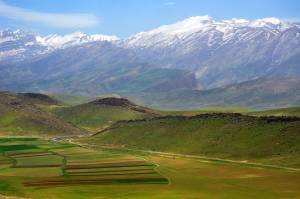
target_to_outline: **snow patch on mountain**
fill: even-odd
[[[199,16],[191,17],[173,24],[169,25],[164,25],[152,30],[144,32],[141,32],[130,37],[126,41],[127,46],[132,47],[150,47],[157,46],[155,47],[170,46],[178,43],[178,40],[183,40],[197,34],[198,37],[209,37],[208,46],[212,46],[212,40],[214,36],[210,34],[217,34],[221,33],[223,36],[223,41],[226,42],[231,39],[236,38],[235,36],[238,35],[240,36],[240,30],[244,29],[253,30],[257,30],[255,34],[251,36],[249,37],[253,37],[261,32],[261,30],[269,32],[273,34],[277,34],[285,30],[296,26],[296,24],[286,22],[274,17],[254,20],[239,19],[235,18],[228,20],[223,20],[219,21],[215,20],[211,17],[206,15],[207,16]]]
[[[7,63],[16,62],[22,61],[26,59],[31,59],[37,56],[55,51],[57,49],[61,49],[93,42],[105,41],[112,42],[119,40],[119,38],[115,36],[111,36],[98,34],[90,35],[84,33],[78,32],[73,33],[62,36],[56,35],[50,35],[45,37],[41,36],[29,31],[19,30],[12,31],[12,30],[7,29],[0,32],[0,61]]]
[[[90,35],[80,32],[74,32],[74,33],[61,36],[54,34],[56,35],[51,35],[44,37],[39,37],[38,41],[43,45],[52,47],[57,48],[64,48],[76,45],[78,45],[91,42],[104,41],[108,41],[110,42],[119,40],[119,38],[115,36],[111,36],[98,34]]]

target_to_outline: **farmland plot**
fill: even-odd
[[[269,198],[299,198],[300,192],[300,172],[266,168],[258,168],[232,164],[228,163],[192,160],[178,157],[164,157],[156,155],[132,153],[101,149],[94,150],[72,145],[49,142],[40,140],[15,142],[13,140],[2,142],[0,138],[0,146],[2,150],[0,154],[0,160],[12,160],[11,164],[0,167],[0,195],[15,195],[35,199],[66,199],[107,198],[148,199],[183,198],[191,199],[198,198],[241,198],[245,199],[260,198],[264,199]],[[43,164],[38,164],[34,167],[17,168],[13,165],[28,164],[28,157],[37,162],[43,162]],[[40,166],[50,161],[59,165],[55,167],[46,167]],[[15,151],[6,145],[18,145]],[[44,159],[49,156],[59,156],[60,158],[48,159]]]
[[[0,176],[13,177],[20,179],[21,183],[24,188],[29,187],[46,187],[44,188],[77,185],[96,185],[129,184],[164,184],[169,183],[167,179],[156,172],[156,166],[149,162],[131,155],[121,154],[111,152],[97,151],[80,147],[74,145],[60,144],[35,140],[18,140],[11,139],[3,141],[0,140],[0,149],[3,155],[0,158],[0,167],[2,162],[10,164],[4,169],[0,171]]]
[[[0,154],[0,169],[3,168],[5,168],[9,166],[13,163],[13,160],[8,157],[4,156],[5,155]]]

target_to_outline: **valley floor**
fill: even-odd
[[[162,156],[158,154],[123,152],[119,150],[83,148],[73,144],[23,138],[18,140],[1,138],[0,143],[0,150],[2,150],[0,174],[0,195],[15,195],[27,198],[57,198],[61,199],[76,198],[82,199],[89,198],[182,198],[270,198],[300,198],[300,172],[282,169],[255,167],[251,166],[206,160],[188,159],[176,156]],[[69,179],[77,179],[79,183],[70,182]],[[103,183],[104,176],[110,183]],[[126,180],[120,183],[120,176]],[[13,149],[9,145],[13,145]]]

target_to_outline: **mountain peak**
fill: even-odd
[[[282,20],[278,18],[272,17],[268,17],[270,18],[264,18],[251,21],[249,24],[250,27],[259,28],[265,28],[274,29],[282,31],[290,28],[293,27],[293,23],[292,23],[285,21]]]
[[[175,35],[179,35],[185,33],[192,33],[200,30],[214,23],[214,19],[207,15],[203,16],[196,16],[185,19],[178,22],[174,24],[169,25],[165,25],[160,27],[159,28],[154,30],[153,32],[162,32],[168,34]]]
[[[181,21],[190,22],[198,22],[209,21],[213,21],[213,18],[207,15],[202,15],[204,16],[193,16],[188,18],[184,20]]]
[[[271,23],[275,25],[277,25],[283,22],[278,18],[272,17],[268,17],[270,18],[264,18],[259,20],[262,21],[263,21],[267,23]]]
[[[263,27],[271,24],[272,25],[281,25],[279,24],[283,23],[280,19],[273,17],[268,17],[270,18],[265,18],[254,20],[250,22],[250,26],[261,27]]]

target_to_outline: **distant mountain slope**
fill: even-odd
[[[81,140],[84,142],[100,145],[115,147],[122,147],[134,149],[148,150],[175,153],[195,155],[202,155],[212,157],[225,158],[263,162],[269,164],[286,165],[300,168],[300,118],[283,118],[277,117],[259,118],[237,114],[223,113],[213,114],[204,114],[192,117],[174,116],[170,116],[159,118],[119,122],[112,127],[91,137]]]
[[[208,106],[237,106],[257,108],[270,108],[279,107],[300,106],[300,78],[289,78],[291,79],[277,77],[276,78],[264,79],[259,79],[233,85],[204,91],[194,90],[178,90],[167,92],[145,93],[128,93],[127,96],[135,100],[148,106],[166,109],[193,109]]]
[[[57,50],[65,48],[93,42],[99,42],[106,41],[113,42],[120,39],[115,36],[99,35],[101,34],[92,35],[88,35],[84,33],[79,32],[75,32],[71,34],[62,36],[56,35],[49,35],[45,37],[40,36],[35,33],[27,31],[21,30],[11,30],[8,29],[0,31],[0,51],[1,49],[0,58],[0,63],[10,64],[33,59],[39,57]]]
[[[96,132],[104,128],[109,126],[117,121],[124,120],[151,118],[159,115],[159,113],[155,111],[135,104],[131,102],[126,99],[120,98],[109,97],[95,100],[87,103],[75,106],[55,109],[53,112],[65,120],[71,122],[76,125],[87,130]]]
[[[54,100],[50,102],[51,97],[45,97],[44,95],[36,94],[18,94],[7,92],[0,92],[0,135],[14,135],[41,136],[45,137],[59,135],[81,135],[86,133],[73,125],[62,120],[55,115],[44,110],[40,108],[36,105],[47,104],[56,104],[56,101]],[[37,100],[36,96],[44,96]]]
[[[234,92],[232,85],[236,84],[237,90],[253,88],[259,79],[274,79],[275,83],[282,80],[299,79],[300,73],[300,24],[286,21],[275,18],[268,18],[253,20],[240,19],[216,20],[208,16],[194,16],[174,23],[136,34],[124,39],[119,39],[113,36],[97,35],[89,35],[78,32],[63,36],[53,35],[43,37],[30,32],[20,30],[14,31],[5,30],[0,32],[0,89],[21,92],[40,92],[59,93],[79,95],[91,95],[136,93],[148,95],[153,94],[149,97],[159,101],[152,101],[146,104],[162,104],[160,97],[170,99],[181,98],[177,104],[166,104],[166,107],[180,107],[179,102],[195,96],[198,102],[194,103],[192,99],[186,101],[193,107],[200,105],[220,104],[233,105],[247,105],[261,107],[284,106],[297,105],[297,96],[284,93],[278,95],[259,93],[257,101],[252,97],[245,102],[243,96],[234,96],[235,94],[239,95],[240,91]],[[226,92],[229,96],[225,100],[221,101]],[[199,95],[205,95],[204,99],[200,99]],[[222,94],[213,94],[219,90]],[[207,104],[207,100],[213,102]],[[268,100],[263,102],[258,100]],[[252,94],[256,93],[252,90]],[[239,84],[245,82],[249,83]]]
[[[190,72],[178,69],[164,69],[150,66],[147,64],[139,62],[132,51],[115,46],[107,42],[100,42],[85,45],[84,48],[80,46],[64,49],[45,55],[39,59],[13,66],[6,66],[0,67],[0,89],[7,89],[19,91],[28,91],[33,92],[47,91],[53,93],[64,93],[86,95],[96,95],[123,92],[140,91],[149,89],[156,90],[171,90],[181,88],[194,88],[196,85],[195,75]]]
[[[198,82],[198,87],[205,89],[218,87],[250,80],[270,75],[279,70],[284,71],[290,64],[292,59],[300,56],[300,25],[296,23],[289,23],[276,18],[267,18],[255,20],[236,19],[224,20],[218,21],[208,16],[191,17],[173,24],[168,25],[164,25],[158,28],[136,34],[126,40],[126,46],[134,50],[141,60],[147,60],[150,64],[162,67],[183,69],[193,71],[196,75]],[[292,68],[299,68],[299,60],[297,60],[298,65]]]

